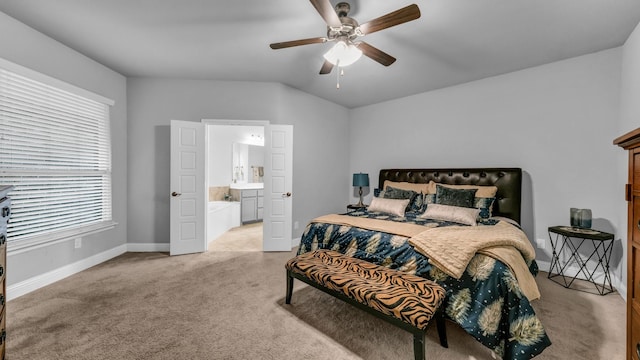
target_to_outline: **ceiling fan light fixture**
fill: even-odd
[[[343,67],[348,66],[352,64],[358,60],[362,55],[362,51],[354,45],[350,43],[348,44],[344,41],[340,40],[326,53],[324,54],[324,58],[331,63],[338,66]]]

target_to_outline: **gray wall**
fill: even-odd
[[[592,208],[595,228],[615,233],[618,239],[624,237],[625,228],[620,228],[623,187],[612,176],[618,172],[620,150],[611,145],[619,131],[616,124],[618,118],[622,49],[614,49],[452,87],[352,110],[350,125],[350,170],[368,172],[374,185],[380,168],[397,167],[520,167],[524,170],[522,225],[533,244],[539,239],[545,242],[545,249],[537,249],[537,258],[543,263],[550,260],[551,251],[547,231],[548,226],[569,224],[569,207]],[[623,253],[621,241],[616,242],[613,258],[613,271],[618,279],[626,278],[622,261]]]
[[[170,123],[172,119],[198,122],[202,119],[267,120],[274,124],[293,124],[294,141],[293,150],[293,221],[301,224],[292,235],[299,238],[308,220],[325,213],[343,210],[347,199],[345,185],[348,181],[348,109],[279,84],[252,82],[231,82],[200,80],[129,78],[128,83],[129,107],[128,111],[129,157],[129,208],[130,212],[129,243],[169,243],[169,187]]]
[[[113,155],[112,159],[113,171],[113,218],[118,224],[115,229],[84,237],[82,249],[75,249],[72,240],[16,254],[12,252],[9,245],[8,264],[8,286],[79,261],[126,243],[127,215],[127,121],[126,112],[127,106],[126,79],[121,75],[28,27],[5,14],[0,12],[0,57],[42,73],[114,100],[115,104],[111,109],[111,124]]]

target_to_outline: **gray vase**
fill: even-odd
[[[580,209],[574,208],[570,208],[570,223],[571,227],[580,227],[581,219],[581,213]]]
[[[582,228],[591,228],[592,224],[592,213],[591,209],[581,209],[580,212],[580,225],[578,225]]]

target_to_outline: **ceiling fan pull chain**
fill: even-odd
[[[336,71],[337,77],[337,84],[336,88],[339,89],[340,89],[340,77],[342,72],[343,74],[342,68],[339,67],[340,60],[338,59],[336,63],[336,67],[341,71]]]

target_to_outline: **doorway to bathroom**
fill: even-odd
[[[263,251],[264,189],[264,126],[259,124],[252,125],[232,124],[206,124],[208,157],[207,186],[208,191],[207,196],[208,209],[207,220],[207,242],[209,251]]]
[[[264,181],[262,193],[263,239],[262,251],[290,251],[292,247],[293,147],[293,126],[284,124],[271,124],[267,121],[233,120],[210,120],[204,119],[199,123],[171,119],[171,172],[170,186],[171,190],[170,219],[170,255],[177,255],[195,253],[207,251],[208,229],[206,221],[209,202],[209,175],[213,168],[209,163],[210,142],[207,130],[208,125],[264,126]],[[233,222],[237,213],[230,208],[241,203],[232,201],[231,184],[225,200],[221,201],[214,205],[214,210],[224,210]],[[256,190],[255,198],[260,196],[259,189],[241,189],[245,190]]]

